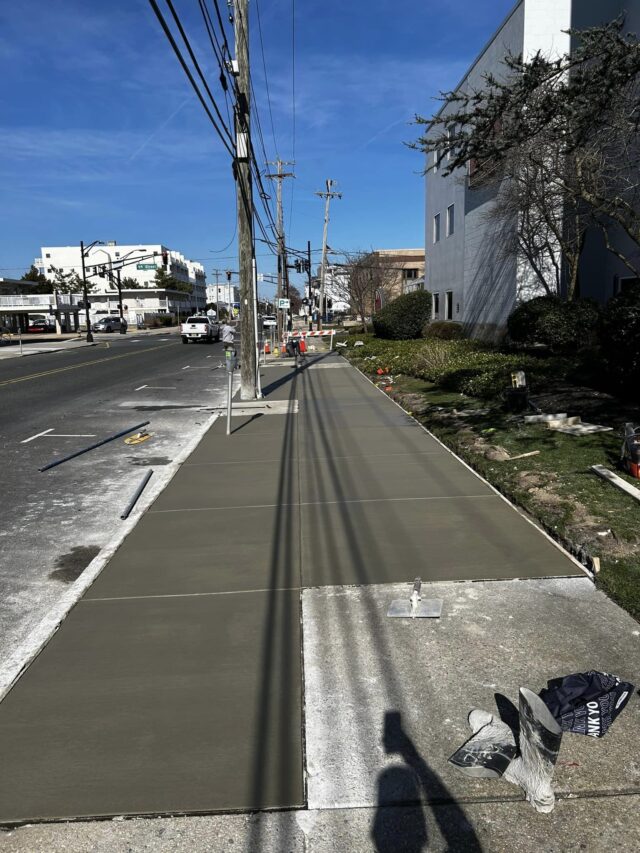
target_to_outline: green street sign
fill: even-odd
[[[143,264],[137,264],[136,267],[137,270],[155,270],[157,267],[155,263],[149,264],[141,263]]]

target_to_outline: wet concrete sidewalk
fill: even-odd
[[[620,670],[637,647],[632,620],[591,587],[576,563],[337,355],[311,359],[299,373],[286,363],[262,370],[266,400],[298,400],[296,414],[261,414],[234,418],[232,437],[218,420],[0,707],[0,746],[4,768],[0,784],[0,823],[98,816],[304,809],[283,846],[270,847],[269,820],[246,823],[246,850],[297,850],[300,826],[305,837],[327,809],[355,810],[350,843],[329,849],[421,850],[399,831],[391,838],[389,829],[401,816],[379,810],[410,808],[409,829],[424,805],[454,809],[459,833],[442,843],[481,844],[460,803],[509,802],[520,797],[517,789],[454,776],[445,759],[465,738],[466,713],[476,704],[489,707],[498,689],[515,698],[519,685],[540,689],[545,680],[586,665]],[[593,763],[591,743],[573,746],[560,782],[566,796],[632,795],[639,789],[629,744],[636,706],[618,726],[621,739]],[[446,603],[441,622],[386,620],[386,609],[416,575],[431,583]],[[369,809],[380,835],[363,835],[358,809]],[[573,765],[592,762],[585,774],[573,773]]]

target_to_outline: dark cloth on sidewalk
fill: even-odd
[[[634,690],[634,685],[622,681],[616,676],[594,671],[588,671],[550,680],[547,687],[540,692],[541,697],[563,730],[595,737],[602,737],[626,705]]]

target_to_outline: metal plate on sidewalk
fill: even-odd
[[[391,602],[387,612],[387,617],[406,618],[440,618],[443,606],[443,599],[424,600],[419,602],[413,611],[411,601],[407,600],[395,600]]]

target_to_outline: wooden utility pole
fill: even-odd
[[[296,164],[292,161],[281,161],[279,157],[276,161],[267,161],[267,165],[275,165],[278,173],[265,175],[266,178],[277,180],[277,213],[278,267],[277,300],[281,299],[285,292],[284,284],[288,279],[286,267],[286,257],[283,218],[282,195],[282,183],[285,178],[295,178],[294,172],[283,172],[281,167]],[[278,337],[280,341],[283,336],[283,325],[281,311],[278,307],[276,315],[278,324]]]
[[[327,243],[330,199],[335,198],[342,198],[342,193],[333,192],[331,188],[336,183],[331,179],[326,179],[326,191],[314,193],[318,196],[326,199],[325,210],[321,267],[320,294],[320,302],[318,318],[318,330],[322,329],[326,311],[325,288],[325,281],[327,254]]]
[[[257,350],[255,308],[253,280],[253,210],[251,172],[249,40],[248,0],[234,0],[234,29],[236,52],[237,94],[235,108],[236,151],[235,170],[237,194],[240,306],[241,362],[241,400],[251,400],[257,398]]]

